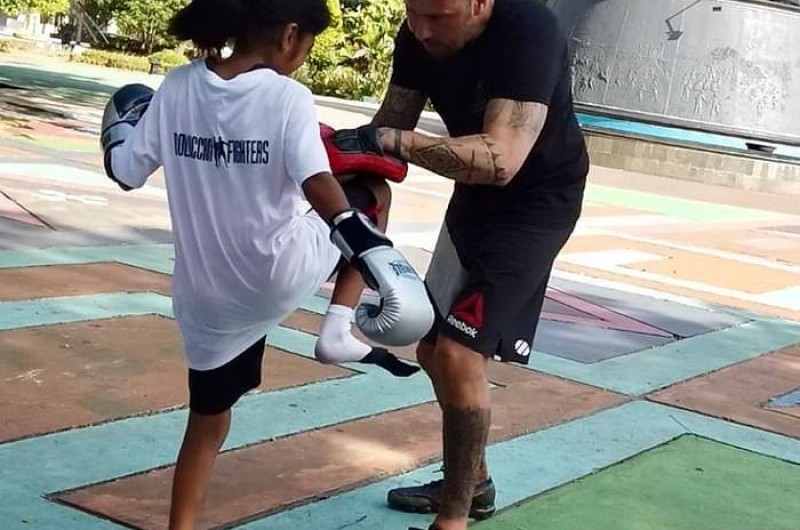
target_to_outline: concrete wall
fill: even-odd
[[[775,142],[800,144],[800,9],[779,3],[750,0],[548,0],[570,38],[575,100],[587,110],[594,109],[643,120],[720,132]]]
[[[602,132],[589,130],[585,132],[592,164],[682,180],[692,181],[761,192],[800,196],[800,163],[793,163],[764,156],[751,155],[665,143],[655,142],[645,139],[607,134]]]

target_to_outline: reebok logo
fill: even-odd
[[[470,326],[464,322],[455,318],[452,314],[447,317],[447,323],[448,323],[460,331],[473,338],[475,338],[477,334],[478,330],[475,328]]]
[[[484,317],[484,299],[482,293],[478,292],[468,296],[453,306],[447,319],[447,323],[451,325],[463,333],[473,338],[476,338],[478,332],[483,325]]]
[[[471,326],[475,328],[480,328],[483,326],[484,314],[484,299],[482,293],[477,292],[468,296],[461,301],[454,305],[450,311],[451,315]]]

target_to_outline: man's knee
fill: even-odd
[[[435,349],[431,356],[432,369],[436,370],[441,377],[452,380],[484,379],[487,362],[487,358],[480,353],[448,337],[439,336]]]

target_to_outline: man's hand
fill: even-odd
[[[378,140],[378,128],[370,123],[353,129],[341,129],[337,130],[330,135],[330,141],[335,144],[341,152],[350,153],[369,153],[383,156],[384,152]]]
[[[322,124],[321,133],[333,174],[340,180],[344,180],[351,175],[372,175],[380,177],[396,182],[402,182],[407,174],[407,164],[396,158],[386,155],[380,144],[377,127],[371,124],[352,129],[343,129],[336,131]]]

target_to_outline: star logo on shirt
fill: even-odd
[[[221,166],[220,165],[220,160],[227,168],[229,159],[228,154],[228,142],[219,137],[218,136],[214,143],[214,159],[217,167]]]

